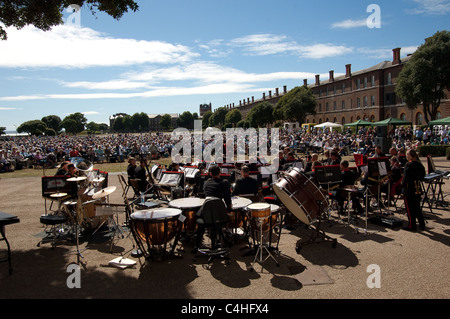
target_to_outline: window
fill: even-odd
[[[322,105],[323,104],[319,103],[319,112],[322,112]]]
[[[345,91],[345,83],[342,83],[342,93],[346,92]]]
[[[387,75],[387,84],[390,85],[392,84],[392,75],[393,74],[389,73]]]
[[[345,108],[345,100],[342,100],[342,105],[341,103],[342,106],[343,111]]]
[[[364,96],[364,107],[367,107],[368,105],[368,97],[366,96]]]
[[[404,113],[402,113],[400,117],[401,120],[405,121],[406,119],[406,114]]]
[[[337,110],[337,104],[335,100],[333,103],[333,110]]]
[[[374,87],[375,85],[375,76],[373,75],[371,79],[371,86]]]
[[[346,124],[345,117],[342,117],[342,123],[340,124],[345,125]]]
[[[329,104],[330,103],[326,102],[326,111],[329,111]]]
[[[422,125],[423,123],[423,117],[422,113],[418,112],[420,113],[417,113],[416,118],[416,125]]]
[[[368,81],[366,76],[364,79],[364,88],[367,88]]]
[[[356,89],[360,89],[361,80],[359,79],[357,79],[356,82]]]
[[[360,108],[361,106],[360,99],[358,96],[357,101],[357,108]]]
[[[372,95],[371,98],[371,105],[374,106],[375,106],[375,96]]]
[[[334,84],[333,88],[334,96],[336,93],[336,87]]]

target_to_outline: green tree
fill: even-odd
[[[210,111],[208,111],[204,113],[202,117],[202,128],[205,129],[209,126],[209,120],[213,113]]]
[[[159,125],[165,130],[169,130],[172,126],[172,118],[169,114],[165,114],[161,117]]]
[[[219,107],[221,108],[216,109],[212,115],[209,119],[209,125],[212,126],[220,128],[225,123],[225,119],[227,112],[228,114],[228,109],[224,107]]]
[[[178,126],[184,128],[189,129],[193,129],[194,127],[194,118],[191,112],[187,111],[184,111],[179,117],[177,121],[178,122]]]
[[[0,135],[1,135],[5,134],[6,128],[7,127],[0,127]]]
[[[59,132],[60,130],[60,125],[62,121],[60,117],[56,115],[49,115],[44,117],[40,120],[43,121],[49,129],[50,128],[51,128],[55,130],[55,132]]]
[[[92,134],[98,131],[99,131],[99,125],[96,123],[92,121],[87,124],[86,125],[86,129],[88,133]]]
[[[130,129],[133,131],[138,132],[148,131],[149,129],[149,118],[147,114],[143,112],[139,113],[136,113],[131,116],[131,125]]]
[[[32,25],[42,30],[46,31],[50,30],[54,26],[63,24],[63,12],[71,5],[77,5],[81,7],[85,4],[88,10],[95,14],[97,10],[106,13],[118,21],[124,14],[130,10],[136,12],[139,7],[135,1],[131,0],[54,0],[50,1],[46,0],[9,0],[7,1],[0,1],[0,39],[7,40],[7,34],[4,27],[8,28],[12,26],[20,29],[28,25]]]
[[[27,134],[38,136],[44,134],[47,128],[47,127],[43,121],[39,120],[30,120],[32,121],[27,121],[23,123],[17,128],[17,132],[20,133],[29,133]]]
[[[242,119],[242,115],[240,111],[237,109],[233,109],[228,111],[225,117],[225,123],[227,124],[231,124],[231,127],[235,127],[238,122]]]
[[[296,87],[283,96],[278,102],[273,111],[273,115],[275,120],[297,121],[301,123],[305,122],[306,115],[311,114],[315,115],[316,100],[314,95],[311,89],[304,86]]]
[[[437,113],[442,99],[446,99],[445,89],[450,89],[450,31],[439,31],[431,37],[426,39],[424,44],[421,45],[404,66],[400,72],[396,89],[396,94],[404,100],[409,109],[416,109],[421,102],[423,107],[423,111],[426,122],[436,119]]]
[[[268,124],[272,123],[274,121],[273,112],[274,109],[272,104],[266,101],[256,105],[252,108],[247,116],[248,121],[249,121],[251,126],[254,127],[264,127]]]
[[[62,122],[61,121],[60,127],[65,129],[67,133],[77,135],[75,134],[81,133],[85,128],[86,123],[87,125],[87,120],[83,114],[79,112],[76,112],[65,117]]]

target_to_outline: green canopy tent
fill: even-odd
[[[399,119],[395,118],[389,118],[378,122],[372,123],[375,126],[399,126],[408,125],[412,126],[412,122]]]
[[[350,126],[351,127],[368,126],[372,126],[373,124],[374,123],[362,120],[358,120],[358,121],[348,124],[344,124],[344,127]]]
[[[450,117],[446,117],[446,118],[434,120],[429,122],[428,124],[429,126],[442,125],[450,125]]]

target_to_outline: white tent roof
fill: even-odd
[[[324,123],[313,126],[316,128],[333,127],[342,127],[342,125],[336,123],[326,122]]]

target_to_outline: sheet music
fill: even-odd
[[[385,176],[387,175],[387,171],[386,164],[385,162],[378,162],[378,168],[380,175],[381,176]]]

